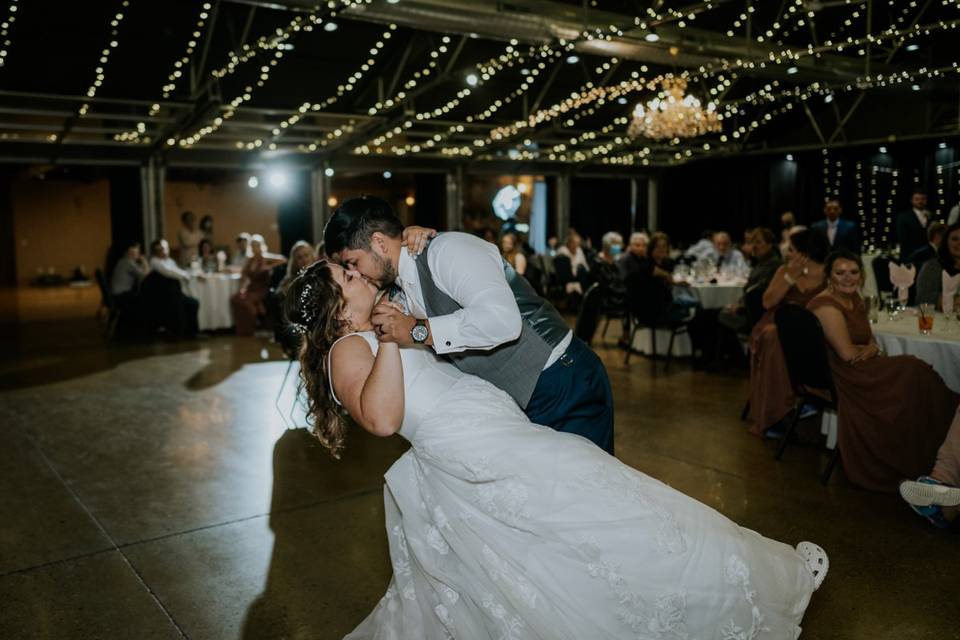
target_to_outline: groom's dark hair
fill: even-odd
[[[346,200],[337,208],[324,228],[324,239],[325,249],[328,255],[338,254],[345,249],[361,249],[370,250],[372,234],[378,232],[392,238],[401,237],[403,225],[386,201],[373,196],[361,196]]]

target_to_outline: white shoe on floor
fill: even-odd
[[[944,484],[927,477],[923,477],[916,481],[910,480],[900,483],[899,491],[902,498],[911,505],[920,506],[960,506],[960,487],[955,487]]]
[[[820,587],[828,572],[829,568],[829,560],[827,554],[820,546],[808,541],[804,541],[797,544],[796,549],[806,562],[814,578],[814,591]]]

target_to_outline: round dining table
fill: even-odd
[[[186,293],[199,301],[198,324],[200,330],[203,331],[232,328],[234,323],[230,300],[232,295],[240,290],[241,274],[212,273],[214,274],[194,275],[186,285]]]

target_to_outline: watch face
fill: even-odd
[[[411,335],[414,340],[419,343],[423,343],[427,339],[428,335],[428,331],[427,327],[421,324],[417,324],[411,331]]]

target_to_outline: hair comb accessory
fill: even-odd
[[[299,305],[300,315],[303,322],[302,326],[306,329],[306,326],[312,323],[316,316],[317,312],[317,308],[316,301],[313,295],[313,288],[311,284],[306,284],[301,291],[299,299]]]
[[[299,335],[303,335],[307,333],[307,329],[306,325],[294,322],[289,324],[294,333]]]

